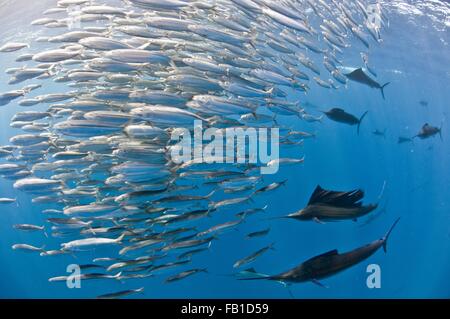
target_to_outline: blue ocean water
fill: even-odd
[[[14,190],[11,181],[0,179],[0,197],[17,198],[18,205],[1,205],[0,210],[0,274],[0,298],[88,298],[115,291],[145,287],[145,293],[133,296],[143,298],[289,298],[288,290],[278,283],[265,281],[243,282],[233,277],[235,261],[273,242],[274,248],[256,260],[251,266],[261,273],[275,274],[289,269],[313,256],[336,248],[343,253],[382,237],[398,216],[401,220],[389,239],[387,255],[381,250],[367,260],[335,276],[323,280],[326,289],[310,283],[295,284],[290,288],[295,298],[450,298],[450,172],[448,168],[450,154],[447,111],[450,95],[449,4],[436,1],[393,1],[386,7],[390,25],[382,33],[383,42],[370,48],[370,64],[377,72],[379,82],[392,82],[385,90],[386,100],[382,99],[380,92],[352,82],[338,90],[326,90],[313,83],[307,95],[295,93],[290,99],[310,102],[319,110],[341,107],[356,115],[369,111],[357,136],[356,129],[324,119],[322,123],[296,122],[297,128],[316,133],[318,137],[306,141],[303,147],[290,149],[284,156],[305,156],[305,163],[297,166],[282,167],[278,174],[263,176],[266,183],[288,179],[287,184],[279,189],[254,198],[253,206],[269,205],[265,213],[248,217],[237,229],[223,234],[212,245],[209,251],[197,255],[189,267],[169,270],[154,277],[125,281],[83,281],[81,289],[68,289],[64,283],[49,283],[48,278],[65,274],[66,265],[89,263],[96,257],[107,257],[117,252],[117,247],[99,248],[79,254],[44,257],[12,250],[11,246],[16,243],[26,243],[51,249],[59,246],[60,239],[44,237],[43,233],[26,233],[15,231],[11,225],[20,223],[43,224],[46,217],[42,213],[42,206],[32,203],[29,195]],[[326,189],[347,190],[362,188],[366,193],[365,202],[376,202],[385,182],[385,188],[379,207],[387,207],[385,212],[368,223],[369,216],[356,221],[332,222],[324,224],[286,220],[268,220],[268,218],[293,212],[305,206],[313,190],[319,184]],[[1,42],[15,41],[20,42],[40,35],[28,23],[41,16],[41,12],[56,2],[50,1],[29,2],[22,0],[0,2]],[[14,102],[0,108],[0,145],[9,144],[8,139],[21,131],[9,127],[10,118],[22,108]],[[397,144],[398,136],[414,136],[425,122],[442,127],[442,139],[416,140],[412,143]],[[217,223],[233,220],[235,214],[246,207],[234,207],[212,217],[203,225],[201,221],[197,226],[200,230]],[[368,264],[378,264],[381,268],[381,289],[369,289],[366,284]],[[163,283],[166,277],[181,270],[207,267],[208,271],[174,283]],[[359,53],[364,48],[355,40],[354,45],[361,48],[343,56],[347,65],[361,65]],[[0,70],[16,66],[14,53],[0,55]],[[246,233],[270,227],[269,236],[249,240],[243,239]],[[8,75],[0,72],[1,92],[17,87],[7,85]],[[41,88],[38,94],[51,93],[65,86],[55,84]],[[375,129],[386,130],[386,138],[371,134]],[[428,106],[422,106],[419,101],[428,101]]]

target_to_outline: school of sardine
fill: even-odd
[[[30,43],[10,42],[0,47],[1,54],[17,54],[16,61],[22,63],[7,70],[13,90],[0,93],[0,106],[16,103],[24,109],[13,116],[10,126],[24,131],[10,139],[10,145],[0,146],[0,176],[12,181],[15,189],[29,194],[33,203],[42,206],[43,218],[41,225],[20,224],[13,227],[19,231],[38,232],[60,239],[60,247],[47,247],[43,236],[42,248],[19,242],[11,248],[47,256],[77,253],[100,246],[117,246],[117,255],[108,257],[100,256],[84,267],[80,280],[97,279],[122,280],[159,275],[162,271],[194,263],[195,255],[206,251],[224,231],[238,227],[249,215],[263,213],[267,207],[255,207],[251,199],[284,185],[287,181],[264,182],[258,168],[261,164],[238,163],[230,164],[174,163],[170,156],[174,143],[170,135],[179,128],[193,129],[193,120],[202,120],[204,126],[219,128],[280,127],[280,148],[298,147],[300,156],[272,160],[266,165],[300,165],[305,159],[300,151],[303,140],[315,136],[314,132],[302,132],[283,125],[282,117],[292,117],[299,122],[321,122],[323,116],[308,113],[309,109],[304,99],[309,90],[336,90],[348,84],[341,60],[348,50],[360,51],[366,68],[374,75],[375,71],[368,66],[368,48],[381,41],[381,28],[388,22],[381,12],[379,18],[382,25],[372,23],[367,9],[369,0],[195,0],[137,0],[115,1],[61,0],[31,24],[42,31],[41,36]],[[227,209],[236,211],[225,223],[197,229],[196,222]],[[273,247],[269,241],[266,246],[229,264],[236,268],[251,262]],[[166,282],[176,281],[207,271],[202,267],[192,267],[166,277]],[[242,236],[242,240],[266,236],[271,228],[259,229]],[[140,288],[100,296],[104,298],[120,297],[144,290]],[[49,93],[38,93],[53,82],[60,90]],[[16,198],[1,198],[0,204],[16,203]],[[65,276],[55,274],[50,282],[67,280]],[[103,272],[85,273],[89,268],[98,268]],[[296,100],[287,99],[298,92]]]

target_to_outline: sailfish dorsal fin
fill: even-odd
[[[310,198],[308,204],[309,205],[319,202],[322,197],[324,193],[324,189],[319,185],[317,185],[316,189],[315,189]]]
[[[339,207],[359,207],[362,205],[359,201],[364,197],[364,193],[362,190],[342,191],[336,191],[326,190],[322,188],[318,185],[311,196],[308,205],[319,204],[329,205]]]

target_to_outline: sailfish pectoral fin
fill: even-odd
[[[319,224],[327,224],[319,219],[320,218],[315,217],[313,218],[314,222],[315,222]]]
[[[311,282],[323,288],[329,288],[329,287],[321,283],[321,282],[316,279],[312,279]]]
[[[292,299],[295,299],[295,296],[293,294],[292,289],[291,291],[290,286],[286,286],[287,289],[289,294]]]
[[[291,284],[281,280],[277,281],[279,283],[285,288],[286,288],[289,294],[292,299],[295,299],[295,297],[292,292],[293,291],[289,288],[291,288]]]

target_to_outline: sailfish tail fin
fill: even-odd
[[[389,82],[386,83],[380,87],[381,92],[383,99],[385,99],[384,90],[385,87],[391,83]]]
[[[386,254],[387,251],[387,241],[392,231],[400,219],[400,218],[401,217],[397,218],[391,227],[383,238],[383,249]]]
[[[360,117],[357,128],[357,133],[359,136],[360,126],[362,121],[367,114],[369,112],[367,111],[365,112],[364,113],[361,117]]]

